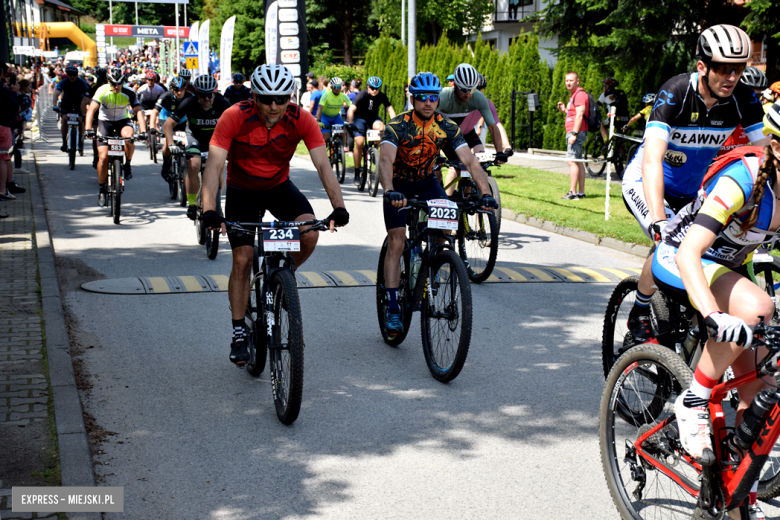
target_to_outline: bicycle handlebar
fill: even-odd
[[[256,233],[256,228],[253,232],[244,228],[246,227],[265,228],[280,229],[297,227],[307,225],[312,227],[300,232],[303,234],[312,231],[328,230],[329,226],[330,220],[326,219],[321,220],[299,221],[283,221],[261,222],[246,222],[226,221],[227,232],[236,234],[239,236],[245,233]]]

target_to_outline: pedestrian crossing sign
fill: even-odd
[[[197,42],[193,42],[189,41],[191,42],[186,42],[184,48],[184,53],[182,53],[186,56],[198,56],[198,44]]]

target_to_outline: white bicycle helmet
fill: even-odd
[[[752,53],[752,46],[751,41],[747,34],[741,29],[732,25],[720,24],[706,29],[700,34],[697,44],[696,56],[705,62],[726,63],[747,63]]]
[[[255,69],[250,78],[251,88],[254,93],[258,95],[267,95],[272,96],[290,94],[295,90],[295,79],[289,69],[281,65],[273,64],[263,64]]]
[[[462,63],[455,68],[454,77],[455,86],[462,89],[474,89],[478,85],[479,77],[478,73],[474,67],[466,63]]]
[[[193,89],[198,93],[211,93],[215,91],[217,87],[217,82],[211,75],[207,74],[203,74],[198,76],[193,83]]]
[[[330,85],[332,89],[338,89],[342,88],[343,84],[343,82],[341,78],[337,77],[333,77],[330,81]]]

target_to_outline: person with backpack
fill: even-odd
[[[628,100],[626,93],[622,90],[616,88],[619,84],[618,80],[612,77],[608,77],[602,81],[603,87],[603,92],[597,100],[598,105],[605,107],[608,115],[610,108],[614,106],[616,108],[614,129],[620,129],[627,125],[630,119]],[[609,121],[607,116],[600,124],[600,132],[605,143],[608,141],[608,129]]]
[[[588,93],[579,86],[580,80],[577,72],[572,71],[567,73],[565,77],[565,86],[571,95],[567,104],[559,101],[557,106],[560,111],[566,114],[565,124],[568,159],[582,159],[583,153],[583,145],[586,140],[589,127],[588,117],[591,113],[591,108],[595,107]],[[578,200],[585,197],[584,189],[585,177],[585,167],[583,162],[568,161],[571,182],[569,192],[561,199]]]

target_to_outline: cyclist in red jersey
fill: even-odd
[[[309,202],[289,178],[290,163],[299,142],[304,141],[334,210],[329,217],[331,231],[348,223],[349,218],[336,177],[329,163],[322,134],[313,116],[297,105],[288,103],[295,86],[294,76],[286,67],[278,65],[263,65],[256,68],[251,77],[252,99],[235,104],[222,114],[212,136],[209,147],[209,158],[203,176],[203,220],[205,225],[226,235],[225,221],[258,222],[268,210],[279,221],[303,221],[315,219],[314,212]],[[254,233],[239,236],[231,234],[229,240],[233,253],[232,269],[228,288],[233,324],[233,337],[230,360],[241,367],[248,361],[247,334],[244,325],[244,314],[249,296],[248,281],[253,257]],[[300,251],[291,253],[296,268],[300,267],[314,251],[318,237],[317,231],[300,236]],[[219,183],[219,172],[228,157],[225,220],[216,212],[216,196]]]

